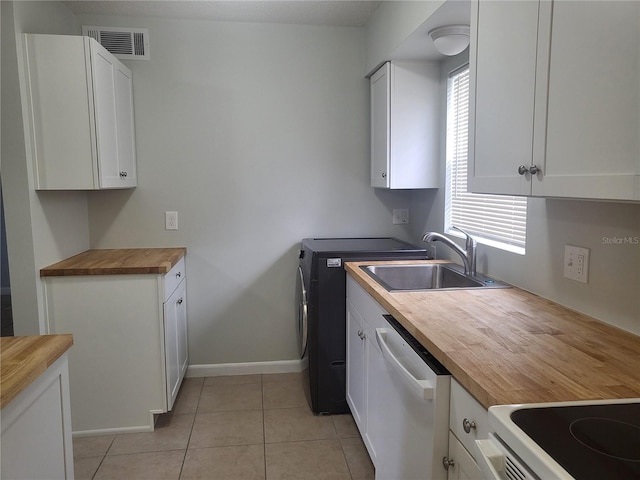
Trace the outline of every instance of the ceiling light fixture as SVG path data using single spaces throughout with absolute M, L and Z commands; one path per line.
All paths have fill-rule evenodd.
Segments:
M 458 54 L 465 50 L 469 44 L 469 33 L 470 29 L 468 25 L 449 25 L 435 28 L 428 33 L 434 43 L 437 50 L 442 54 L 448 56 L 453 56 Z

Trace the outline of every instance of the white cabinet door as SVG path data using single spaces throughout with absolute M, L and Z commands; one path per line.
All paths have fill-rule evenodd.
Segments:
M 115 74 L 116 66 L 112 55 L 95 42 L 89 43 L 91 52 L 91 67 L 94 89 L 94 107 L 99 178 L 101 188 L 112 186 L 119 180 L 118 169 L 118 145 L 117 124 Z
M 30 120 L 30 134 L 36 189 L 71 189 L 82 190 L 93 189 L 97 178 L 97 163 L 93 161 L 95 157 L 95 133 L 93 119 L 93 95 L 86 65 L 89 55 L 82 40 L 72 36 L 55 36 L 54 40 L 48 35 L 24 35 L 28 108 Z
M 375 187 L 401 189 L 438 188 L 438 166 L 439 130 L 438 113 L 439 69 L 436 63 L 407 62 L 387 62 L 372 75 L 370 80 L 371 108 L 371 185 Z
M 448 459 L 454 463 L 449 466 L 447 480 L 476 480 L 484 478 L 481 470 L 473 458 L 469 453 L 453 434 L 450 431 L 449 436 L 449 454 Z
M 390 63 L 386 63 L 377 71 L 373 75 L 370 80 L 371 110 L 371 187 L 389 188 L 389 160 L 390 148 L 389 144 L 390 140 L 390 114 L 389 110 L 390 92 Z
M 373 338 L 373 333 L 356 307 L 347 299 L 347 403 L 350 409 L 370 458 L 375 466 L 378 446 L 371 434 L 370 422 L 375 419 L 370 418 L 369 401 L 371 389 L 371 342 Z
M 92 71 L 94 88 L 96 132 L 100 188 L 119 188 L 136 185 L 135 154 L 133 122 L 132 83 L 131 71 L 123 65 L 96 41 L 90 42 Z
M 539 1 L 526 0 L 517 2 L 479 1 L 472 3 L 471 15 L 470 72 L 471 83 L 470 98 L 469 190 L 476 193 L 501 193 L 515 195 L 529 195 L 531 191 L 531 180 L 529 175 L 520 175 L 517 168 L 521 165 L 528 167 L 532 164 L 533 148 L 533 131 Z
M 608 1 L 568 2 L 556 1 L 550 6 L 544 3 L 541 19 L 551 23 L 548 69 L 547 95 L 548 101 L 545 150 L 540 149 L 534 162 L 543 165 L 543 180 L 533 181 L 533 194 L 543 196 L 578 197 L 616 200 L 640 200 L 640 60 L 640 2 Z
M 166 301 L 164 305 L 164 324 L 165 356 L 168 410 L 171 410 L 177 395 L 188 364 L 187 335 L 186 312 L 186 282 L 183 280 L 176 289 Z
M 363 321 L 360 315 L 351 302 L 347 300 L 346 318 L 347 330 L 347 348 L 346 352 L 347 372 L 346 399 L 354 419 L 360 430 L 363 436 L 366 432 L 366 373 L 365 369 L 366 351 L 366 343 L 363 338 L 364 334 L 364 330 Z
M 116 106 L 117 122 L 118 148 L 118 172 L 120 182 L 118 186 L 136 187 L 137 183 L 137 173 L 135 143 L 134 112 L 133 99 L 132 72 L 122 64 L 118 64 L 115 73 Z

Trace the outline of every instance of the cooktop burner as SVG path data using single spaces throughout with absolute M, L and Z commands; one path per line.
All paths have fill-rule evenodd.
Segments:
M 578 480 L 625 479 L 640 479 L 640 403 L 621 404 L 590 405 L 519 409 L 511 413 L 511 419 L 517 425 L 570 474 Z

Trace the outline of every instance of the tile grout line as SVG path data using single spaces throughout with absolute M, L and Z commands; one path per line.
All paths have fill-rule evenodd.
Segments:
M 114 442 L 115 442 L 116 437 L 114 434 L 114 438 L 111 441 L 100 461 L 97 468 L 96 469 L 91 477 L 91 480 L 95 478 L 107 455 Z M 74 461 L 75 463 L 75 458 Z
M 193 420 L 187 441 L 186 448 L 185 446 L 185 451 L 178 476 L 178 480 L 181 478 L 183 471 L 187 453 L 188 453 L 191 437 L 195 426 L 195 422 L 198 410 L 199 404 L 203 389 L 204 385 L 204 379 L 201 385 L 200 384 L 200 389 L 198 397 L 196 404 Z
M 262 407 L 262 414 L 263 436 L 263 465 L 264 479 L 267 480 L 267 465 L 266 442 L 266 433 L 265 410 L 265 403 L 264 376 L 262 373 L 260 376 L 261 391 Z

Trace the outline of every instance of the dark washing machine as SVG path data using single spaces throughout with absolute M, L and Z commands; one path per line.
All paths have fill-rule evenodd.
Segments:
M 302 241 L 297 278 L 299 351 L 301 358 L 308 356 L 308 383 L 307 396 L 313 412 L 319 414 L 337 414 L 349 412 L 345 397 L 346 391 L 346 274 L 343 264 L 348 261 L 423 259 L 429 258 L 426 250 L 395 238 L 384 237 L 380 238 L 307 238 Z

